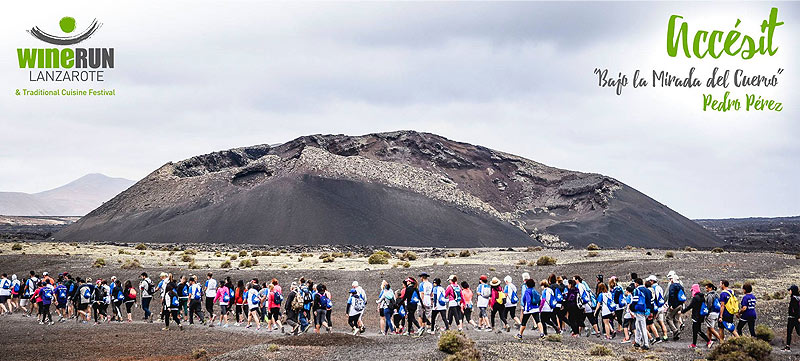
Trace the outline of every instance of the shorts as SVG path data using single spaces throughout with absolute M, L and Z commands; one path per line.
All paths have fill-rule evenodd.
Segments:
M 28 306 L 26 305 L 30 304 L 30 300 L 28 296 L 28 298 L 23 297 L 20 301 L 20 306 L 23 307 Z
M 622 327 L 625 328 L 629 328 L 634 323 L 635 319 L 631 318 L 624 318 L 623 320 Z
M 220 305 L 220 315 L 226 315 L 228 312 L 228 305 Z
M 651 313 L 646 319 L 646 325 L 653 325 L 655 320 L 657 316 L 657 312 L 651 312 Z
M 0 303 L 4 303 L 3 304 L 7 302 L 10 297 L 9 295 L 4 295 L 0 296 Z
M 598 322 L 597 318 L 593 312 L 589 312 L 591 313 L 585 313 L 585 317 L 589 320 L 590 324 L 593 326 L 597 325 Z
M 326 322 L 326 314 L 327 314 L 326 310 L 322 309 L 318 309 L 314 311 L 314 324 L 322 326 L 321 325 Z
M 272 307 L 274 308 L 269 308 L 269 313 L 273 322 L 277 322 L 279 321 L 281 316 L 280 311 L 280 307 Z
M 67 305 L 67 302 L 60 302 L 56 304 L 56 309 L 66 309 Z
M 660 322 L 660 323 L 664 323 L 666 320 L 666 316 L 667 312 L 663 310 L 659 311 L 658 311 L 656 315 L 656 320 Z
M 722 321 L 724 322 L 733 323 L 734 321 L 734 316 L 725 312 L 723 312 L 722 317 Z M 721 323 L 723 322 L 718 322 L 718 327 L 719 329 L 723 329 L 726 327 Z
M 479 316 L 480 318 L 484 318 L 488 317 L 487 312 L 487 307 L 479 307 Z
M 602 316 L 603 321 L 604 320 L 608 320 L 610 321 L 614 320 L 615 316 L 615 314 L 613 313 L 609 313 L 609 314 Z
M 712 313 L 708 313 L 710 314 L 706 317 L 705 322 L 706 327 L 711 328 L 716 328 L 718 320 L 719 320 L 719 314 L 718 312 L 714 312 Z
M 432 316 L 432 306 L 427 306 L 423 304 L 422 307 L 422 316 L 426 319 L 430 321 Z
M 79 303 L 77 307 L 77 310 L 82 311 L 84 311 L 88 309 L 89 304 L 87 303 Z

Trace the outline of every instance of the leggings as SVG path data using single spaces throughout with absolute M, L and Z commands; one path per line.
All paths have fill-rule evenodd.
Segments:
M 740 319 L 737 326 L 737 330 L 740 336 L 744 336 L 742 332 L 745 325 L 745 323 L 748 327 L 751 337 L 755 337 L 755 319 Z
M 574 306 L 568 306 L 568 314 L 569 324 L 572 330 L 572 334 L 580 334 L 580 329 L 583 325 L 583 319 L 585 316 L 583 310 L 578 308 L 579 307 L 572 305 Z
M 407 310 L 407 316 L 408 322 L 407 320 L 408 330 L 409 332 L 413 332 L 413 326 L 416 326 L 417 328 L 421 328 L 416 316 L 415 315 L 418 306 L 415 304 L 409 303 Z
M 169 326 L 170 320 L 170 314 L 175 323 L 180 326 L 181 324 L 179 316 L 179 309 L 170 309 L 169 311 L 168 309 L 168 314 L 164 317 L 165 325 L 168 329 Z
M 701 325 L 703 324 L 703 320 L 696 320 L 692 319 L 692 325 L 693 339 L 692 344 L 696 344 L 697 342 L 698 335 L 707 342 L 709 342 L 709 340 L 707 336 L 701 331 Z
M 492 309 L 490 317 L 490 324 L 493 329 L 495 326 L 495 315 L 498 314 L 503 325 L 503 326 L 507 325 L 506 315 L 505 308 L 504 306 L 497 303 L 496 302 L 492 308 Z
M 463 321 L 468 323 L 471 322 L 472 322 L 472 307 L 465 307 L 463 311 Z
M 103 303 L 95 303 L 93 307 L 92 308 L 94 321 L 97 323 L 100 315 L 107 317 L 107 305 Z
M 361 315 L 359 314 L 355 314 L 357 315 L 352 315 L 348 317 L 348 325 L 352 328 L 357 328 L 358 326 L 358 321 Z M 287 322 L 289 321 L 287 318 Z M 291 322 L 289 322 L 290 324 L 291 326 Z
M 455 322 L 457 326 L 462 322 L 463 317 L 460 306 L 451 306 L 453 307 L 449 307 L 447 318 L 447 323 L 451 325 Z
M 623 319 L 624 311 L 623 309 L 619 309 L 615 311 L 615 317 L 618 324 L 618 325 L 622 325 L 623 323 Z
M 121 309 L 122 301 L 114 301 L 112 304 L 114 317 L 115 315 L 119 321 L 122 317 L 121 313 Z
M 800 320 L 799 322 L 797 318 L 790 318 L 792 317 L 788 318 L 787 327 L 787 331 L 786 344 L 787 346 L 791 344 L 792 335 L 793 331 L 797 332 L 798 336 L 800 336 Z
M 241 316 L 243 312 L 243 304 L 236 304 L 235 307 L 236 322 L 239 323 L 241 322 Z
M 204 323 L 204 317 L 201 305 L 201 301 L 199 300 L 192 300 L 190 301 L 189 316 L 189 323 L 192 324 L 194 323 L 194 316 L 197 315 L 199 319 L 199 322 Z
M 131 314 L 133 305 L 134 305 L 135 301 L 127 301 L 125 302 L 126 312 L 127 314 Z
M 447 322 L 445 314 L 447 310 L 434 310 L 432 311 L 431 324 L 431 329 L 435 331 L 436 329 L 435 322 L 436 324 L 436 319 L 438 315 L 441 315 L 442 322 L 445 324 L 445 328 L 449 331 L 449 326 Z
M 326 310 L 326 319 L 328 326 L 329 327 L 333 327 L 331 317 L 331 310 L 329 309 L 330 310 Z
M 50 308 L 50 304 L 42 304 L 40 308 L 41 309 L 40 313 L 43 315 L 42 318 L 42 322 L 48 322 L 46 321 L 48 318 L 51 323 L 52 321 L 52 317 L 49 308 Z
M 502 318 L 503 319 L 509 320 L 513 320 L 516 316 L 516 306 L 512 307 L 505 307 L 503 312 L 504 314 Z
M 557 334 L 560 330 L 560 328 L 557 324 L 557 318 L 554 312 L 541 312 L 540 319 L 541 319 L 542 327 L 544 335 L 547 335 L 547 325 L 550 325 L 555 331 Z

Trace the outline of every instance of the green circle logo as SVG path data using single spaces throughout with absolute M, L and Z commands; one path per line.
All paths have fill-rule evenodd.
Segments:
M 59 25 L 62 31 L 66 33 L 70 33 L 75 30 L 76 26 L 76 23 L 74 18 L 70 17 L 64 17 L 59 21 Z

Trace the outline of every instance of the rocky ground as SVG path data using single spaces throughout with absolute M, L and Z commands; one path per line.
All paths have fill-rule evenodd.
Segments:
M 0 317 L 0 346 L 4 359 L 42 360 L 47 359 L 83 360 L 112 359 L 190 359 L 203 348 L 208 358 L 225 359 L 245 357 L 249 359 L 278 360 L 306 357 L 329 360 L 345 360 L 371 358 L 391 358 L 421 360 L 442 360 L 446 355 L 436 349 L 436 337 L 381 336 L 377 334 L 378 317 L 374 307 L 370 307 L 364 317 L 368 330 L 364 336 L 355 337 L 347 334 L 344 306 L 350 283 L 358 279 L 373 300 L 382 279 L 398 284 L 402 278 L 425 271 L 442 279 L 453 273 L 472 284 L 481 274 L 500 277 L 511 275 L 517 283 L 521 273 L 527 271 L 538 280 L 552 273 L 567 275 L 580 274 L 591 280 L 598 274 L 619 276 L 626 279 L 632 270 L 644 276 L 655 273 L 661 280 L 670 269 L 682 275 L 685 284 L 726 278 L 735 284 L 753 282 L 758 298 L 759 321 L 775 330 L 773 360 L 798 359 L 798 352 L 784 353 L 778 349 L 785 335 L 785 316 L 787 299 L 765 300 L 765 294 L 772 296 L 800 279 L 800 261 L 793 256 L 775 253 L 714 253 L 702 251 L 673 251 L 673 258 L 666 258 L 666 251 L 637 249 L 599 251 L 593 256 L 587 251 L 473 249 L 469 257 L 446 257 L 462 250 L 431 251 L 418 250 L 418 259 L 409 262 L 409 267 L 394 266 L 400 259 L 392 259 L 387 265 L 369 265 L 364 257 L 367 250 L 351 250 L 350 258 L 343 256 L 325 264 L 318 258 L 321 254 L 341 251 L 330 249 L 285 250 L 283 255 L 253 256 L 251 251 L 243 258 L 260 260 L 255 268 L 237 268 L 240 258 L 234 249 L 219 249 L 220 257 L 215 257 L 215 249 L 200 250 L 188 256 L 195 258 L 194 269 L 188 268 L 191 263 L 177 260 L 174 266 L 166 259 L 182 257 L 185 250 L 137 250 L 131 245 L 78 245 L 43 243 L 24 243 L 21 250 L 12 250 L 14 243 L 0 243 L 0 271 L 21 275 L 31 270 L 55 273 L 66 271 L 76 275 L 107 279 L 113 274 L 122 280 L 133 279 L 144 270 L 153 275 L 164 270 L 178 275 L 214 273 L 217 278 L 230 276 L 234 280 L 256 277 L 263 279 L 276 277 L 284 284 L 303 276 L 327 285 L 334 295 L 333 334 L 286 337 L 278 332 L 255 331 L 241 327 L 215 328 L 200 326 L 187 327 L 185 331 L 161 331 L 162 325 L 141 323 L 141 308 L 134 309 L 135 323 L 90 325 L 69 322 L 52 326 L 40 326 L 30 319 L 17 315 Z M 467 335 L 474 339 L 485 360 L 526 360 L 531 359 L 568 360 L 589 357 L 589 349 L 596 344 L 603 344 L 612 349 L 613 356 L 598 359 L 637 359 L 690 360 L 701 359 L 709 353 L 706 349 L 688 350 L 687 332 L 681 341 L 656 345 L 650 352 L 642 352 L 619 343 L 620 339 L 604 341 L 594 337 L 563 338 L 562 342 L 539 341 L 535 332 L 526 333 L 524 341 L 513 340 L 513 333 L 492 333 L 468 330 Z M 558 258 L 558 264 L 551 266 L 536 266 L 529 263 L 545 254 Z M 238 256 L 232 268 L 220 269 L 219 264 L 234 254 Z M 139 258 L 140 267 L 121 268 L 125 260 Z M 105 267 L 92 267 L 98 258 L 105 258 Z

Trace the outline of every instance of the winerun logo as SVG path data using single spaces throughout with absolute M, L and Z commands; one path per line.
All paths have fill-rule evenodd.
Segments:
M 53 81 L 57 82 L 70 81 L 104 81 L 104 71 L 99 69 L 109 69 L 114 68 L 114 48 L 48 47 L 50 48 L 17 48 L 17 53 L 19 68 L 24 69 L 48 69 L 46 70 L 29 70 L 29 81 Z M 48 33 L 36 26 L 26 31 L 35 38 L 46 43 L 58 46 L 68 46 L 78 44 L 92 37 L 102 26 L 95 18 L 84 30 L 72 35 L 68 35 L 76 31 L 77 24 L 73 17 L 63 17 L 58 24 L 64 35 L 59 36 Z

